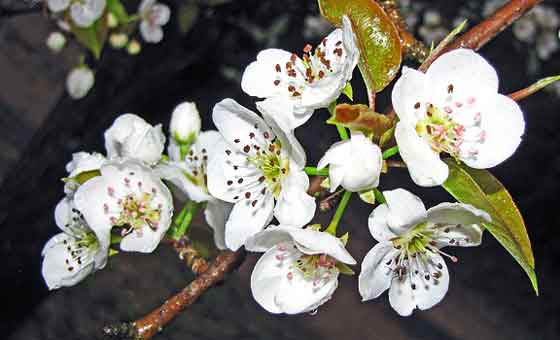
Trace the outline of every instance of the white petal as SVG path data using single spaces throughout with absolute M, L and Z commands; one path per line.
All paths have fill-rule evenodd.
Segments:
M 265 229 L 252 236 L 246 240 L 245 245 L 246 250 L 254 252 L 265 252 L 269 249 L 279 244 L 289 242 L 293 242 L 293 239 L 290 233 L 291 229 L 297 227 L 287 226 L 280 226 L 270 225 Z
M 205 188 L 194 183 L 185 176 L 185 169 L 181 168 L 180 165 L 175 162 L 169 162 L 167 163 L 159 163 L 154 169 L 155 174 L 156 174 L 163 179 L 170 182 L 180 190 L 190 199 L 197 202 L 204 202 L 210 200 L 211 196 L 205 191 Z
M 251 290 L 254 298 L 263 308 L 272 313 L 282 313 L 282 311 L 275 302 L 275 298 L 279 291 L 282 281 L 290 270 L 292 263 L 302 254 L 293 248 L 291 243 L 287 248 L 287 251 L 282 253 L 284 260 L 280 262 L 276 257 L 278 251 L 276 247 L 272 247 L 265 252 L 260 258 L 256 264 L 251 275 Z
M 56 289 L 65 286 L 73 286 L 82 280 L 94 270 L 94 266 L 92 261 L 84 262 L 81 265 L 70 256 L 67 249 L 67 245 L 62 242 L 65 240 L 69 241 L 73 239 L 62 233 L 51 238 L 43 250 L 43 254 L 42 275 L 49 289 Z M 70 260 L 67 265 L 66 260 Z
M 66 89 L 70 96 L 74 99 L 80 99 L 86 96 L 93 86 L 95 81 L 94 75 L 92 71 L 87 67 L 76 67 L 69 73 L 66 79 Z
M 168 6 L 160 3 L 153 5 L 151 9 L 151 12 L 153 23 L 157 25 L 162 26 L 168 23 L 170 16 L 170 10 Z
M 419 137 L 413 127 L 406 126 L 403 122 L 399 122 L 396 127 L 395 136 L 399 149 L 400 155 L 407 166 L 412 179 L 417 185 L 426 187 L 437 186 L 442 184 L 447 179 L 449 172 L 447 165 L 440 159 L 439 154 L 433 151 L 426 141 Z
M 293 228 L 287 229 L 299 250 L 308 255 L 322 254 L 326 254 L 336 259 L 341 262 L 351 265 L 356 264 L 356 261 L 346 249 L 343 243 L 337 238 L 328 233 L 307 229 Z
M 265 145 L 264 135 L 266 132 L 271 140 L 274 136 L 264 121 L 255 113 L 242 106 L 232 99 L 227 98 L 218 103 L 214 107 L 212 117 L 214 123 L 226 141 L 230 146 L 231 149 L 242 152 L 245 146 L 251 146 L 255 144 L 261 145 Z M 254 134 L 254 138 L 250 137 Z
M 387 204 L 381 204 L 375 208 L 369 216 L 368 221 L 368 225 L 371 235 L 379 242 L 387 241 L 397 236 L 394 231 L 390 228 L 388 223 L 390 211 Z
M 259 232 L 269 223 L 273 216 L 274 199 L 268 194 L 260 199 L 258 203 L 254 208 L 249 200 L 243 200 L 236 202 L 230 214 L 226 225 L 225 238 L 226 246 L 232 250 L 237 250 L 242 246 L 249 237 Z
M 60 12 L 64 10 L 69 7 L 70 1 L 71 0 L 48 0 L 47 3 L 49 10 L 53 12 Z
M 290 169 L 288 176 L 284 180 L 282 184 L 282 189 L 278 198 L 274 211 L 274 215 L 278 220 L 282 224 L 297 226 L 303 226 L 310 222 L 315 213 L 316 207 L 315 198 L 307 194 L 307 190 L 309 186 L 309 180 L 307 176 L 304 172 Z
M 170 131 L 172 136 L 182 141 L 186 141 L 190 138 L 198 136 L 201 128 L 201 118 L 195 103 L 191 102 L 184 102 L 175 107 L 174 111 L 173 111 L 170 123 Z
M 470 205 L 458 203 L 442 203 L 429 209 L 427 213 L 427 218 L 429 222 L 445 225 L 442 227 L 438 228 L 438 232 L 433 236 L 439 247 L 446 246 L 476 246 L 480 245 L 482 237 L 482 230 L 479 224 L 486 222 L 491 222 L 491 217 L 485 212 Z
M 280 95 L 288 96 L 288 92 L 282 87 L 274 85 L 274 81 L 278 79 L 280 73 L 276 71 L 276 65 L 279 65 L 283 71 L 285 65 L 290 59 L 292 53 L 278 49 L 267 49 L 260 52 L 257 56 L 257 60 L 251 63 L 245 70 L 242 77 L 241 86 L 243 91 L 249 95 L 264 98 Z
M 499 94 L 497 95 L 487 96 L 482 104 L 481 111 L 481 129 L 485 131 L 485 138 L 483 143 L 475 145 L 479 153 L 473 158 L 469 158 L 461 159 L 470 167 L 482 169 L 494 167 L 507 159 L 514 153 L 521 142 L 521 138 L 525 129 L 525 122 L 522 111 L 519 106 L 515 101 L 508 97 Z
M 345 189 L 354 192 L 370 189 L 378 185 L 381 172 L 383 159 L 381 149 L 368 138 L 367 138 L 360 132 L 352 132 L 350 143 L 349 158 L 349 163 L 345 164 L 346 171 L 342 185 Z
M 453 85 L 453 93 L 496 93 L 498 89 L 498 77 L 495 70 L 483 57 L 471 50 L 465 49 L 457 49 L 442 55 L 436 59 L 426 72 L 431 91 L 435 96 L 436 100 L 439 102 L 448 95 L 448 89 L 449 85 Z
M 420 198 L 403 189 L 397 189 L 390 191 L 383 191 L 387 205 L 389 209 L 389 213 L 387 217 L 387 223 L 393 232 L 397 234 L 400 234 L 405 231 L 426 219 L 426 210 L 424 205 Z
M 220 200 L 214 199 L 207 202 L 206 208 L 204 212 L 206 221 L 213 231 L 214 237 L 214 241 L 217 248 L 221 250 L 227 249 L 225 242 L 225 230 L 226 222 L 233 207 L 233 204 L 222 201 Z
M 220 148 L 220 143 L 226 142 L 223 138 L 220 133 L 214 130 L 209 130 L 200 133 L 194 146 L 198 151 L 200 153 L 204 153 L 203 150 L 206 150 L 206 154 L 208 155 L 209 159 L 213 157 Z
M 66 164 L 66 169 L 69 174 L 68 177 L 75 177 L 81 173 L 99 169 L 103 165 L 106 160 L 104 156 L 98 153 L 77 152 L 72 155 L 72 161 Z
M 419 71 L 405 66 L 402 70 L 402 74 L 394 86 L 392 93 L 392 103 L 396 113 L 401 121 L 405 121 L 410 124 L 414 124 L 418 121 L 417 108 L 425 110 L 429 87 L 426 75 Z
M 256 104 L 258 110 L 262 113 L 265 120 L 282 143 L 282 149 L 286 151 L 294 161 L 301 169 L 306 165 L 306 158 L 305 151 L 295 136 L 293 131 L 294 127 L 294 122 L 291 118 L 293 109 L 291 105 L 285 101 L 278 98 L 271 98 L 257 103 Z
M 359 277 L 359 291 L 363 301 L 367 301 L 378 297 L 390 287 L 393 274 L 393 272 L 386 263 L 394 258 L 397 251 L 390 242 L 383 242 L 377 244 L 368 252 L 363 260 Z
M 139 6 L 138 11 L 140 13 L 142 13 L 150 9 L 156 2 L 156 0 L 142 0 Z
M 67 224 L 69 223 L 72 216 L 72 201 L 66 197 L 60 200 L 55 209 L 55 223 L 61 230 L 65 231 L 68 229 Z
M 430 262 L 434 265 L 429 266 L 431 278 L 427 281 L 425 277 L 426 273 L 421 272 L 423 267 L 418 267 L 412 266 L 410 270 L 413 271 L 412 276 L 412 283 L 415 284 L 415 289 L 411 290 L 414 297 L 414 302 L 419 309 L 424 310 L 428 309 L 439 303 L 447 293 L 449 285 L 449 274 L 446 263 L 440 255 L 427 253 L 430 258 Z M 419 275 L 414 275 L 415 270 L 419 271 Z M 434 273 L 437 273 L 438 277 L 434 278 Z M 394 280 L 395 283 L 400 280 Z
M 404 316 L 410 316 L 415 308 L 416 307 L 416 303 L 411 285 L 410 275 L 405 275 L 402 280 L 395 278 L 392 283 L 389 289 L 389 301 L 391 306 L 399 315 Z
M 149 43 L 159 43 L 163 38 L 163 29 L 158 25 L 152 24 L 146 21 L 142 21 L 140 24 L 140 32 L 144 40 Z
M 74 3 L 70 6 L 70 14 L 77 26 L 82 27 L 87 27 L 89 26 L 102 15 L 106 5 L 106 0 L 86 0 L 82 3 L 78 2 Z
M 329 300 L 336 289 L 338 285 L 338 275 L 334 275 L 329 278 L 327 282 L 321 283 L 319 289 L 315 286 L 312 280 L 306 280 L 300 272 L 294 271 L 292 280 L 284 279 L 281 282 L 280 288 L 276 296 L 275 302 L 282 311 L 287 314 L 296 314 L 313 311 Z

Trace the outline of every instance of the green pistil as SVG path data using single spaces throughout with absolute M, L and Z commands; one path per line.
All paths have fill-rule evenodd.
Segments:
M 315 280 L 320 279 L 327 273 L 331 273 L 336 267 L 336 260 L 328 255 L 321 254 L 319 255 L 304 255 L 299 258 L 294 264 L 295 268 L 301 272 L 305 279 Z
M 428 140 L 433 150 L 439 153 L 444 152 L 449 154 L 455 158 L 458 154 L 460 145 L 462 141 L 463 126 L 453 121 L 449 115 L 445 112 L 430 104 L 427 109 L 426 116 L 416 124 L 416 131 L 419 136 Z
M 427 228 L 427 223 L 424 222 L 417 225 L 403 235 L 392 239 L 393 244 L 395 247 L 404 249 L 405 253 L 411 254 L 420 254 L 424 253 L 426 249 L 429 245 L 433 238 L 433 231 Z
M 264 179 L 262 180 L 267 182 L 269 188 L 271 188 L 272 194 L 276 197 L 280 194 L 281 188 L 281 179 L 289 174 L 289 160 L 280 157 L 281 144 L 278 140 L 269 145 L 269 149 L 265 151 L 260 149 L 256 151 L 255 155 L 247 158 L 248 162 L 258 168 L 262 172 Z
M 128 225 L 133 230 L 139 230 L 146 224 L 152 229 L 157 229 L 160 220 L 161 210 L 158 208 L 152 208 L 153 194 L 143 192 L 138 198 L 131 194 L 125 197 L 121 203 L 122 211 L 118 219 L 117 218 L 113 225 L 121 226 Z

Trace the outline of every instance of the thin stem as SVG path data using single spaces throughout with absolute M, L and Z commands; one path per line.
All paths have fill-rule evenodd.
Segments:
M 341 139 L 344 140 L 348 140 L 349 138 L 348 132 L 347 132 L 346 128 L 341 125 L 337 124 L 336 123 L 337 130 Z
M 382 204 L 386 203 L 386 200 L 384 196 L 381 191 L 380 191 L 376 188 L 373 189 L 373 190 L 376 201 L 377 202 L 380 204 Z
M 170 240 L 172 245 L 174 249 L 177 253 L 180 259 L 184 261 L 187 266 L 194 274 L 199 275 L 206 271 L 209 267 L 209 263 L 200 255 L 198 251 L 194 246 L 191 240 L 185 235 L 183 235 L 177 240 Z
M 343 215 L 352 194 L 353 193 L 349 191 L 345 191 L 342 198 L 332 219 L 329 225 L 326 230 L 326 232 L 327 232 L 335 236 L 336 236 L 336 233 L 338 225 Z
M 559 80 L 560 80 L 560 75 L 556 75 L 558 76 L 553 76 L 542 79 L 533 84 L 528 87 L 507 95 L 515 101 L 519 101 L 526 98 L 539 91 L 545 87 Z
M 399 149 L 398 146 L 394 146 L 384 151 L 382 155 L 384 160 L 385 160 L 399 153 Z
M 309 166 L 304 168 L 305 173 L 312 176 L 328 176 L 329 174 L 329 170 L 328 168 L 318 169 L 315 167 L 311 167 Z
M 387 160 L 386 162 L 388 167 L 403 168 L 407 168 L 407 164 L 402 161 L 398 160 Z
M 193 218 L 198 209 L 199 205 L 197 202 L 192 201 L 188 201 L 185 206 L 185 213 L 182 219 L 180 224 L 171 230 L 169 234 L 172 239 L 178 240 L 185 234 L 188 229 Z

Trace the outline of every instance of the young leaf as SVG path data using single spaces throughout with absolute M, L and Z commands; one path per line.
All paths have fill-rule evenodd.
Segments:
M 486 170 L 472 169 L 449 158 L 446 162 L 450 170 L 448 179 L 442 186 L 454 197 L 460 202 L 470 204 L 487 212 L 492 217 L 492 223 L 484 223 L 485 227 L 514 258 L 518 262 L 528 275 L 535 291 L 538 295 L 538 285 L 535 270 L 535 264 L 530 242 L 522 216 L 510 195 L 502 184 Z
M 83 28 L 77 26 L 72 24 L 71 29 L 78 42 L 79 42 L 85 47 L 90 50 L 96 59 L 99 59 L 102 50 L 108 35 L 107 16 L 105 14 L 89 27 Z
M 377 140 L 388 130 L 393 127 L 393 121 L 385 115 L 374 112 L 366 105 L 359 104 L 355 105 L 344 104 L 340 104 L 336 106 L 334 114 L 327 122 L 329 124 L 339 125 L 348 128 L 362 131 L 366 133 L 371 133 L 373 137 Z
M 355 274 L 355 272 L 347 265 L 341 262 L 337 261 L 336 266 L 340 273 L 340 274 L 345 275 L 351 276 Z
M 124 24 L 128 23 L 129 16 L 124 6 L 121 2 L 120 0 L 107 0 L 106 5 L 107 3 L 107 10 L 114 15 L 120 24 Z
M 373 190 L 367 190 L 365 191 L 359 192 L 359 195 L 360 199 L 366 203 L 374 205 L 376 201 L 375 191 Z
M 385 88 L 396 75 L 400 67 L 402 55 L 402 48 L 398 32 L 395 26 L 379 4 L 373 0 L 318 0 L 319 7 L 322 15 L 333 24 L 340 26 L 342 16 L 347 15 L 352 22 L 360 54 L 359 67 L 368 89 L 368 93 L 379 92 Z
M 353 90 L 352 86 L 350 82 L 348 82 L 344 88 L 343 87 L 342 93 L 348 97 L 352 102 L 353 100 Z

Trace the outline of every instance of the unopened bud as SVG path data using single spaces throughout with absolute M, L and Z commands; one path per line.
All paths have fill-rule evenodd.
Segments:
M 52 52 L 56 53 L 60 52 L 63 49 L 66 44 L 66 39 L 64 35 L 62 33 L 58 32 L 54 32 L 50 33 L 46 41 L 46 43 L 48 47 Z
M 93 72 L 89 67 L 85 66 L 80 66 L 73 69 L 68 75 L 66 81 L 66 87 L 69 94 L 73 99 L 80 99 L 86 96 L 87 94 L 93 86 L 95 80 Z
M 141 46 L 139 42 L 136 40 L 134 39 L 130 41 L 127 46 L 127 52 L 131 55 L 137 55 L 141 50 Z
M 175 108 L 172 114 L 170 125 L 170 130 L 173 137 L 176 140 L 178 144 L 191 144 L 199 133 L 201 128 L 201 119 L 195 103 L 189 102 L 184 102 Z
M 113 48 L 118 49 L 123 48 L 127 45 L 128 41 L 128 35 L 124 33 L 114 33 L 110 35 L 109 40 L 110 43 Z
M 117 27 L 119 23 L 116 17 L 113 13 L 109 12 L 107 16 L 107 24 L 109 28 L 113 28 Z

